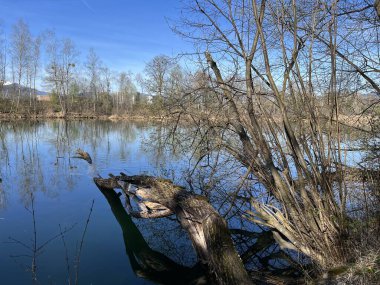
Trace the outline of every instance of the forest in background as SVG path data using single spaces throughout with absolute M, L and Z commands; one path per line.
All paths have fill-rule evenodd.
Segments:
M 146 65 L 143 73 L 134 74 L 130 71 L 118 72 L 111 70 L 96 53 L 95 49 L 90 49 L 82 61 L 81 52 L 76 47 L 75 43 L 69 38 L 59 38 L 54 32 L 47 30 L 37 35 L 31 34 L 29 26 L 20 18 L 12 27 L 11 33 L 6 35 L 0 24 L 0 111 L 5 117 L 20 116 L 34 116 L 63 117 L 73 115 L 88 117 L 92 117 L 116 115 L 134 115 L 155 116 L 161 113 L 163 106 L 163 98 L 178 95 L 185 90 L 185 77 L 191 76 L 191 72 L 186 72 L 178 63 L 177 59 L 164 55 L 159 55 L 151 59 Z
M 75 43 L 69 38 L 60 38 L 50 30 L 43 31 L 37 35 L 32 35 L 28 25 L 20 18 L 12 27 L 10 35 L 5 33 L 0 21 L 0 114 L 4 117 L 86 117 L 123 117 L 170 117 L 177 109 L 179 103 L 197 113 L 206 111 L 217 102 L 212 97 L 212 79 L 201 59 L 179 55 L 172 57 L 165 55 L 158 55 L 147 62 L 142 73 L 133 74 L 131 71 L 119 72 L 111 70 L 97 54 L 95 49 L 91 48 L 86 54 L 85 59 L 80 56 L 84 52 L 77 49 Z M 369 121 L 360 111 L 367 107 L 378 112 L 376 91 L 369 90 L 356 79 L 349 84 L 356 84 L 355 91 L 341 83 L 338 98 L 341 114 L 356 126 Z M 319 106 L 325 106 L 327 111 L 331 95 L 322 88 L 314 99 Z M 267 94 L 268 81 L 260 81 L 261 75 L 254 83 Z M 245 78 L 238 71 L 234 76 L 239 78 L 239 88 L 243 88 Z M 299 112 L 304 107 L 298 104 Z M 271 109 L 270 98 L 267 104 Z

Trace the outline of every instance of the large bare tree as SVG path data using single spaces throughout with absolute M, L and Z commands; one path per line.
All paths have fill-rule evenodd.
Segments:
M 26 70 L 30 56 L 31 35 L 27 24 L 23 20 L 19 20 L 12 28 L 11 41 L 11 46 L 10 46 L 12 58 L 12 68 L 14 72 L 13 78 L 14 77 L 18 85 L 17 90 L 16 110 L 18 109 L 20 101 L 22 87 L 21 85 L 26 76 Z
M 155 56 L 152 60 L 147 63 L 144 70 L 146 77 L 144 84 L 146 88 L 152 95 L 156 95 L 159 100 L 162 100 L 162 97 L 166 95 L 167 90 L 168 78 L 174 63 L 173 59 L 165 55 L 158 55 L 160 56 Z
M 63 116 L 66 116 L 68 109 L 68 99 L 70 91 L 70 87 L 74 80 L 74 70 L 76 66 L 76 61 L 78 53 L 75 48 L 74 44 L 70 39 L 58 40 L 54 34 L 50 34 L 49 41 L 47 45 L 48 63 L 46 67 L 46 73 L 45 80 L 52 88 L 55 94 L 58 98 L 59 103 L 61 110 Z
M 7 66 L 6 40 L 4 31 L 2 27 L 2 23 L 0 21 L 0 93 L 2 97 L 3 95 L 3 86 L 6 81 L 6 64 Z
M 100 72 L 102 63 L 99 57 L 96 53 L 94 49 L 91 48 L 88 53 L 86 62 L 85 64 L 88 75 L 89 81 L 89 91 L 90 93 L 93 97 L 93 110 L 95 114 L 96 112 L 96 103 L 99 97 Z
M 197 115 L 184 104 L 182 110 L 176 114 L 189 117 L 200 127 L 194 134 L 199 134 L 197 144 L 207 143 L 209 152 L 222 151 L 245 167 L 247 174 L 253 174 L 254 181 L 261 186 L 252 190 L 250 202 L 253 209 L 246 215 L 254 222 L 272 228 L 274 236 L 282 248 L 301 252 L 325 269 L 345 262 L 350 254 L 345 247 L 349 234 L 347 204 L 348 186 L 345 180 L 348 169 L 342 147 L 343 135 L 342 124 L 350 118 L 342 117 L 340 102 L 344 94 L 358 95 L 379 94 L 379 42 L 379 31 L 373 4 L 365 1 L 301 1 L 287 0 L 269 1 L 195 0 L 189 5 L 183 27 L 175 27 L 179 33 L 197 43 L 199 50 L 204 50 L 204 60 L 208 64 L 214 99 L 220 103 L 213 105 L 216 111 L 208 113 L 215 118 Z M 263 189 L 268 198 L 266 203 L 262 201 Z M 320 102 L 324 96 L 328 97 L 326 105 Z
M 116 95 L 115 96 L 115 101 L 116 111 L 118 114 L 121 110 L 125 112 L 125 111 L 130 112 L 132 111 L 132 106 L 133 106 L 137 90 L 132 80 L 132 75 L 131 73 L 121 72 L 118 76 L 117 82 L 118 84 L 118 91 Z

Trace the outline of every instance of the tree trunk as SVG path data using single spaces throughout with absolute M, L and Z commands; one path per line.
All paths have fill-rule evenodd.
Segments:
M 145 279 L 161 284 L 180 285 L 178 284 L 187 285 L 193 284 L 201 285 L 209 283 L 201 267 L 198 263 L 191 267 L 186 267 L 176 263 L 163 254 L 150 248 L 150 247 L 128 213 L 123 206 L 119 196 L 122 194 L 118 194 L 112 189 L 103 188 L 99 186 L 99 189 L 105 197 L 111 208 L 112 212 L 120 226 L 122 231 L 126 252 L 129 258 L 130 264 L 132 269 L 136 275 Z
M 227 225 L 225 221 L 210 204 L 205 197 L 190 193 L 182 187 L 175 185 L 169 180 L 147 176 L 127 176 L 123 174 L 121 176 L 113 177 L 107 179 L 95 178 L 94 181 L 99 188 L 106 189 L 122 188 L 127 196 L 127 206 L 132 216 L 139 218 L 152 218 L 163 217 L 175 214 L 182 227 L 187 231 L 201 263 L 208 268 L 210 275 L 216 284 L 252 284 L 252 281 L 244 267 L 243 263 L 234 247 Z M 135 199 L 141 211 L 134 212 L 129 201 L 130 198 Z

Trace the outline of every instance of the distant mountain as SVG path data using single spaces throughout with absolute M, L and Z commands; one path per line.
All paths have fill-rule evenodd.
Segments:
M 36 90 L 36 95 L 40 95 L 44 96 L 45 95 L 49 95 L 49 93 L 45 91 Z
M 3 85 L 1 92 L 6 95 L 9 95 L 15 92 L 17 93 L 19 89 L 19 85 L 17 83 L 5 82 Z M 21 84 L 21 95 L 24 96 L 29 96 L 30 93 L 34 93 L 33 89 L 28 88 L 30 87 L 22 86 Z M 48 92 L 43 91 L 39 90 L 36 90 L 34 94 L 43 96 L 48 95 Z

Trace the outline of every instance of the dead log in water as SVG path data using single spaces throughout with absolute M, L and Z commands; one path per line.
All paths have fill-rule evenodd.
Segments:
M 74 158 L 80 158 L 87 161 L 90 164 L 92 164 L 92 159 L 88 152 L 86 152 L 83 150 L 79 148 L 78 148 L 76 152 L 76 153 L 78 156 Z
M 242 261 L 234 247 L 226 222 L 203 196 L 196 195 L 188 192 L 185 188 L 175 185 L 169 180 L 144 175 L 128 176 L 123 174 L 116 177 L 112 176 L 107 179 L 95 178 L 94 181 L 99 188 L 108 189 L 121 188 L 127 196 L 127 202 L 131 199 L 135 200 L 139 207 L 139 211 L 134 211 L 130 203 L 128 203 L 127 208 L 132 216 L 140 218 L 151 218 L 164 217 L 175 214 L 182 227 L 187 231 L 201 263 L 205 265 L 209 271 L 216 284 L 253 284 L 245 268 Z
M 152 249 L 145 240 L 140 231 L 134 223 L 132 219 L 123 206 L 118 193 L 111 189 L 99 187 L 99 189 L 106 199 L 122 231 L 126 252 L 129 258 L 130 264 L 132 269 L 136 275 L 145 279 L 150 280 L 156 283 L 168 285 L 201 285 L 210 284 L 206 277 L 203 269 L 198 263 L 191 267 L 187 267 L 176 263 L 165 255 Z

